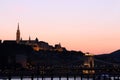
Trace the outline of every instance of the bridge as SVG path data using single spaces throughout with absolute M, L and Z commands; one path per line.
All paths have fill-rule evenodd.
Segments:
M 52 80 L 53 80 L 54 77 L 59 77 L 59 80 L 62 78 L 60 77 L 65 77 L 69 80 L 69 77 L 73 77 L 74 79 L 75 80 L 76 80 L 77 77 L 80 77 L 81 79 L 82 80 L 83 76 L 84 78 L 88 78 L 86 79 L 89 80 L 89 78 L 92 78 L 94 80 L 100 80 L 96 78 L 99 77 L 103 76 L 103 80 L 107 80 L 106 77 L 106 76 L 113 77 L 113 80 L 120 80 L 120 65 L 113 63 L 111 63 L 100 60 L 94 58 L 94 55 L 88 54 L 87 54 L 83 57 L 85 57 L 83 64 L 83 66 L 75 65 L 73 65 L 74 64 L 79 62 L 79 60 L 75 62 L 73 62 L 73 64 L 71 65 L 73 66 L 68 66 L 65 64 L 64 64 L 60 66 L 54 66 L 56 65 L 50 66 L 39 66 L 39 65 L 34 68 L 35 69 L 27 70 L 17 70 L 19 71 L 13 70 L 7 70 L 9 69 L 4 70 L 0 70 L 0 77 L 3 78 L 9 78 L 7 79 L 11 80 L 12 77 L 20 77 L 21 80 L 25 77 L 29 77 L 33 80 L 34 77 L 42 78 L 42 80 L 46 77 L 50 77 L 51 79 Z M 95 66 L 95 64 L 96 62 L 100 64 L 102 66 Z

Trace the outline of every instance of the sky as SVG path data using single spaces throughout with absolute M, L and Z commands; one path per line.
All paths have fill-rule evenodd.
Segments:
M 57 43 L 61 43 L 62 46 L 67 48 L 69 50 L 73 50 L 85 52 L 89 52 L 93 54 L 97 54 L 108 53 L 112 52 L 118 49 L 120 49 L 120 0 L 0 0 L 0 39 L 5 40 L 15 40 L 16 38 L 16 33 L 18 21 L 20 28 L 21 36 L 23 40 L 27 40 L 31 35 L 31 39 L 36 39 L 34 38 L 38 37 L 40 41 L 45 41 L 49 43 L 50 45 L 54 45 Z

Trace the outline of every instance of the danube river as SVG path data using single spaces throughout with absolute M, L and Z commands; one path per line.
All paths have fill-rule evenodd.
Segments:
M 60 78 L 53 78 L 53 80 L 94 80 L 94 79 L 90 78 L 89 79 L 87 78 L 76 77 L 76 78 L 71 77 L 67 79 L 68 78 L 62 77 Z M 120 77 L 116 77 L 114 78 L 115 77 L 111 77 L 108 79 L 108 77 L 105 79 L 103 77 L 99 77 L 101 78 L 96 79 L 95 80 L 120 80 Z M 40 78 L 33 78 L 33 80 L 46 80 L 51 80 L 51 78 L 42 78 L 44 79 Z M 21 80 L 20 78 L 14 78 L 16 77 L 12 78 L 10 79 L 12 80 Z M 32 80 L 31 78 L 22 78 L 22 80 L 28 80 Z M 1 78 L 0 80 L 10 80 L 7 78 Z
M 81 79 L 81 77 L 77 77 L 76 80 L 88 80 L 89 79 L 84 78 Z M 10 80 L 21 80 L 20 78 L 13 78 Z M 41 80 L 43 79 L 41 78 L 33 78 L 33 80 Z M 22 80 L 27 80 L 31 80 L 31 78 L 23 78 Z M 44 78 L 43 80 L 51 80 L 51 78 Z M 67 80 L 67 78 L 63 77 L 61 79 L 62 80 Z M 53 78 L 53 80 L 60 80 L 59 78 Z M 0 79 L 1 80 L 8 80 L 10 79 L 5 78 L 4 79 Z M 75 79 L 71 77 L 70 79 L 69 77 L 69 80 L 73 80 Z M 94 79 L 90 79 L 89 80 L 93 80 Z

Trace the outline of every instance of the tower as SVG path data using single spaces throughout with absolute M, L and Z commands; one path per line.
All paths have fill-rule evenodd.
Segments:
M 31 37 L 29 35 L 29 43 L 31 41 Z
M 20 32 L 19 28 L 19 24 L 18 22 L 18 26 L 16 34 L 16 42 L 19 43 L 20 41 Z
M 83 70 L 83 73 L 86 74 L 94 74 L 95 73 L 94 68 L 94 55 L 88 53 L 84 55 L 86 56 L 83 58 L 85 58 L 84 63 L 83 65 L 85 69 L 86 69 L 88 70 Z
M 28 44 L 32 43 L 31 42 L 31 37 L 29 36 Z

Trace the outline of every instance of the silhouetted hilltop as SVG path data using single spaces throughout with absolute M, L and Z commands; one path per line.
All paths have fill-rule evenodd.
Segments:
M 119 58 L 120 54 L 120 50 L 117 50 L 113 52 L 112 51 L 111 55 L 116 56 L 118 56 Z
M 95 58 L 108 62 L 110 62 L 120 64 L 120 50 L 117 50 L 108 54 L 96 55 Z
M 119 50 L 112 52 L 110 55 L 110 56 L 114 62 L 119 63 L 120 65 L 120 50 Z
M 33 66 L 37 65 L 44 66 L 50 65 L 49 66 L 53 65 L 56 66 L 60 65 L 58 66 L 64 66 L 62 65 L 68 66 L 74 64 L 78 64 L 77 61 L 79 61 L 79 64 L 83 64 L 83 56 L 84 54 L 80 51 L 54 51 L 46 50 L 34 51 L 32 47 L 28 45 L 14 43 L 10 44 L 5 43 L 1 44 L 0 45 L 0 65 L 9 67 L 11 64 L 13 68 L 14 65 L 15 67 L 17 63 L 18 64 L 22 66 L 22 67 L 26 67 L 26 66 L 28 67 L 30 65 L 35 65 Z
M 84 53 L 80 51 L 69 51 L 65 50 L 61 51 L 57 50 L 42 50 L 36 51 L 31 47 L 33 46 L 23 44 L 11 43 L 4 43 L 0 44 L 0 66 L 3 68 L 14 68 L 12 69 L 16 68 L 16 64 L 17 66 L 17 68 L 29 68 L 30 70 L 31 66 L 38 66 L 36 65 L 43 66 L 71 66 L 75 65 L 79 66 L 78 65 L 82 67 L 84 63 L 85 57 L 84 58 Z M 120 54 L 120 50 L 118 50 L 111 53 L 112 54 L 108 54 L 96 55 L 95 58 L 95 65 L 99 66 L 100 65 L 104 63 L 105 62 L 109 62 L 108 64 L 109 66 L 109 63 L 115 63 L 120 64 L 120 57 L 119 59 Z

